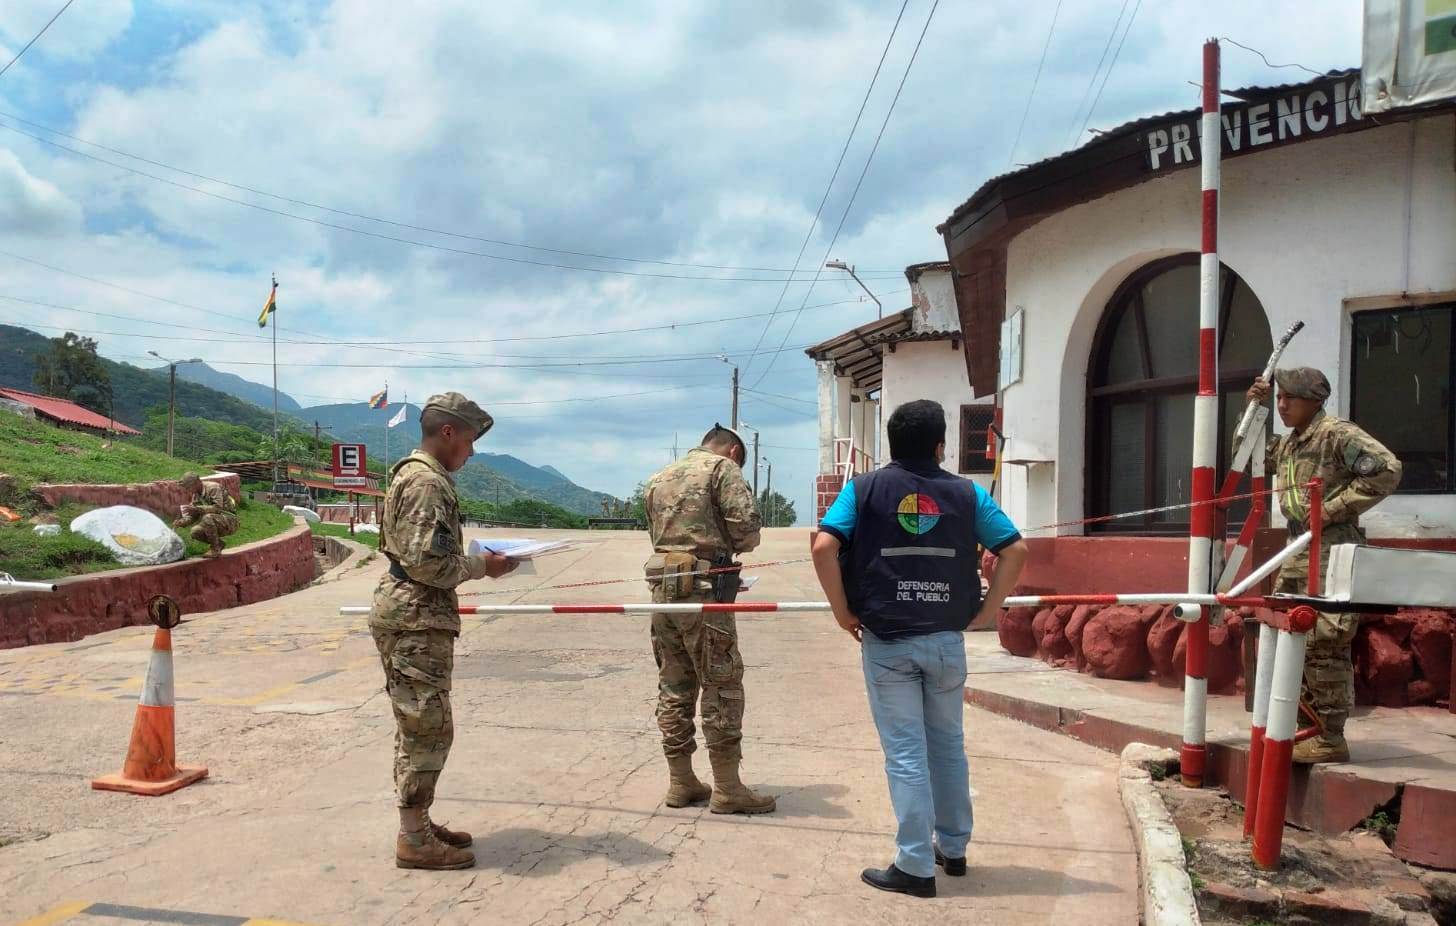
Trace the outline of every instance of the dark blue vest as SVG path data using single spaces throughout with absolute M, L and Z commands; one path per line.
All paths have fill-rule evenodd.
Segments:
M 946 631 L 963 631 L 978 612 L 981 599 L 976 536 L 976 495 L 971 484 L 934 464 L 896 461 L 879 470 L 855 477 L 856 515 L 851 541 L 841 550 L 840 559 L 848 603 L 865 628 L 881 639 L 894 639 Z

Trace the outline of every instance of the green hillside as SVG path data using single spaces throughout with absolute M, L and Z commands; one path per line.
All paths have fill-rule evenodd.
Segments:
M 198 464 L 176 459 L 120 440 L 106 441 L 99 437 L 55 427 L 5 411 L 0 411 L 0 471 L 13 479 L 16 490 L 22 494 L 37 482 L 111 484 L 136 483 L 178 478 L 188 472 L 199 470 Z
M 110 376 L 114 401 L 112 412 L 116 420 L 141 430 L 150 410 L 157 408 L 165 409 L 168 403 L 168 378 L 165 372 L 160 373 L 102 358 L 101 362 Z M 245 426 L 261 431 L 272 429 L 272 413 L 253 404 L 208 387 L 183 381 L 180 376 L 176 389 L 178 414 Z M 38 392 L 34 380 L 36 354 L 46 353 L 50 347 L 50 339 L 22 327 L 0 325 L 0 386 Z

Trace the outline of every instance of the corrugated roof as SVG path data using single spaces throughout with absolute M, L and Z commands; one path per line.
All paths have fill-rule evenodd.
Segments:
M 0 396 L 32 408 L 39 416 L 66 424 L 127 435 L 140 435 L 141 432 L 122 423 L 91 411 L 71 401 L 9 388 L 0 388 Z
M 1196 107 L 1137 118 L 1098 134 L 1083 144 L 1005 173 L 989 178 L 968 198 L 954 209 L 950 216 L 936 228 L 942 235 L 945 229 L 971 209 L 976 202 L 992 188 L 1008 179 L 1032 172 L 1081 152 L 1111 145 L 1150 125 L 1178 118 L 1195 118 L 1202 110 Z M 1307 85 L 1310 80 L 1286 84 L 1240 88 L 1222 91 L 1223 95 L 1243 101 L 1257 100 L 1278 95 L 1287 91 Z M 1315 80 L 1342 79 L 1360 75 L 1359 68 L 1335 69 Z
M 885 343 L 898 336 L 911 332 L 913 307 L 857 327 L 806 349 L 805 353 L 816 361 L 832 361 L 838 375 L 850 377 L 856 388 L 869 391 L 880 388 L 882 381 L 882 357 Z

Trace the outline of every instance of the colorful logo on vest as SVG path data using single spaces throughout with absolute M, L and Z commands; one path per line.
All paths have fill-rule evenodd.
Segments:
M 905 496 L 898 505 L 897 516 L 900 526 L 909 533 L 917 535 L 926 534 L 935 527 L 941 516 L 941 511 L 934 499 L 927 495 L 918 493 L 912 493 Z

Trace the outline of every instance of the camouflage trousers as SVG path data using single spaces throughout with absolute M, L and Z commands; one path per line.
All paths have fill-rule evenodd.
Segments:
M 1333 735 L 1342 735 L 1354 698 L 1354 675 L 1352 645 L 1359 627 L 1359 615 L 1355 613 L 1329 613 L 1319 612 L 1314 630 L 1308 635 L 1301 698 L 1317 715 L 1324 730 Z M 1275 593 L 1304 594 L 1308 591 L 1309 556 L 1307 549 L 1283 564 L 1275 584 Z M 1328 525 L 1323 532 L 1321 563 L 1327 565 L 1330 547 L 1335 544 L 1364 543 L 1363 532 L 1350 525 Z
M 237 531 L 239 526 L 238 518 L 231 513 L 203 514 L 191 529 L 190 536 L 197 541 L 213 546 L 220 546 L 223 538 Z
M 700 700 L 704 740 L 711 756 L 736 761 L 741 759 L 741 727 L 745 703 L 742 682 L 744 667 L 737 643 L 736 619 L 733 614 L 656 613 L 652 615 L 651 636 L 654 656 L 659 672 L 659 694 L 656 715 L 662 733 L 664 753 L 670 758 L 690 755 L 696 750 L 694 712 Z M 712 601 L 707 592 L 675 601 Z M 653 602 L 664 602 L 661 586 L 653 588 Z
M 454 728 L 449 694 L 453 669 L 454 633 L 444 630 L 392 630 L 370 627 L 380 655 L 396 725 L 394 775 L 399 808 L 428 808 L 433 803 L 437 781 L 452 745 Z

